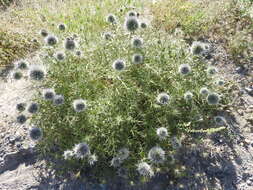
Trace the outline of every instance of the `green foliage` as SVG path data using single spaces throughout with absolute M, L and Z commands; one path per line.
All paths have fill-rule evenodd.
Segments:
M 76 19 L 70 22 L 68 17 L 58 17 L 59 21 L 67 25 L 67 31 L 63 32 L 51 28 L 60 40 L 59 47 L 45 49 L 48 56 L 43 57 L 43 62 L 48 68 L 47 78 L 42 85 L 46 88 L 54 88 L 57 94 L 62 94 L 65 98 L 65 103 L 59 107 L 37 96 L 37 100 L 40 104 L 40 112 L 33 116 L 32 122 L 42 129 L 44 136 L 38 146 L 43 155 L 62 160 L 64 151 L 72 149 L 75 144 L 85 142 L 90 146 L 91 152 L 96 154 L 99 161 L 90 167 L 86 159 L 82 160 L 74 158 L 66 161 L 59 172 L 66 173 L 74 173 L 83 177 L 88 180 L 94 180 L 102 182 L 116 175 L 117 169 L 110 166 L 110 162 L 120 148 L 127 147 L 130 152 L 130 157 L 124 161 L 121 167 L 128 169 L 128 178 L 133 179 L 137 176 L 136 165 L 142 161 L 150 162 L 147 158 L 149 150 L 153 147 L 159 145 L 165 152 L 168 159 L 176 151 L 171 142 L 171 137 L 179 137 L 190 130 L 206 130 L 214 124 L 212 118 L 214 114 L 223 104 L 227 104 L 229 100 L 226 88 L 213 85 L 213 77 L 206 73 L 207 65 L 198 58 L 189 53 L 189 48 L 186 42 L 174 36 L 170 36 L 166 33 L 149 27 L 145 30 L 140 29 L 133 34 L 126 33 L 122 28 L 123 16 L 127 10 L 117 14 L 120 21 L 117 25 L 106 24 L 104 8 L 98 6 L 90 16 L 91 7 L 87 6 L 82 8 L 78 7 L 73 14 Z M 53 56 L 55 52 L 62 48 L 62 43 L 65 37 L 75 32 L 79 37 L 79 47 L 83 52 L 83 57 L 77 57 L 72 51 L 66 51 L 66 59 L 58 62 Z M 204 85 L 211 91 L 222 94 L 220 104 L 215 106 L 208 105 L 205 98 L 198 93 Z M 88 109 L 83 112 L 75 113 L 72 104 L 74 100 L 80 98 L 87 100 Z M 156 100 L 157 94 L 167 92 L 171 98 L 168 105 L 159 105 Z M 113 70 L 112 65 L 116 59 L 122 59 L 126 61 L 126 70 L 119 72 Z M 155 171 L 166 172 L 172 165 L 171 160 L 167 159 L 166 163 L 157 165 L 151 164 Z M 166 127 L 169 133 L 168 139 L 160 141 L 155 130 L 160 127 Z M 143 48 L 132 48 L 131 39 L 137 35 L 144 39 L 144 44 Z M 181 64 L 187 64 L 191 66 L 192 72 L 185 76 L 179 74 L 178 69 Z M 144 56 L 144 63 L 138 64 L 131 64 L 132 56 L 137 53 Z M 105 40 L 100 36 L 103 31 L 111 31 L 115 37 L 111 40 Z M 193 94 L 193 99 L 189 101 L 184 100 L 184 94 L 190 90 Z M 110 10 L 110 6 L 116 6 L 105 1 L 106 10 Z M 48 15 L 49 20 L 55 20 L 55 15 Z M 83 15 L 84 11 L 88 15 Z

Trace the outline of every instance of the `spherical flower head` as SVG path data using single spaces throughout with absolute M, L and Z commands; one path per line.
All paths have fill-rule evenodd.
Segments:
M 25 110 L 26 106 L 26 104 L 24 103 L 19 103 L 16 105 L 16 109 L 20 112 L 23 112 Z
M 80 143 L 76 145 L 75 145 L 74 149 L 74 153 L 77 158 L 83 158 L 89 155 L 90 153 L 90 149 L 88 145 L 89 144 L 84 143 Z
M 95 164 L 98 160 L 97 156 L 94 154 L 92 154 L 88 156 L 88 162 L 90 166 L 91 164 L 91 166 Z
M 208 94 L 208 95 L 206 99 L 209 105 L 215 105 L 219 104 L 220 98 L 218 94 L 216 93 L 212 93 Z
M 23 74 L 19 71 L 15 71 L 13 74 L 13 79 L 18 80 L 20 80 L 23 76 Z
M 44 79 L 46 75 L 46 72 L 43 66 L 39 65 L 31 65 L 29 69 L 29 76 L 31 80 L 33 80 L 40 81 Z
M 102 37 L 106 40 L 110 40 L 114 37 L 113 36 L 111 32 L 107 32 L 103 33 Z
M 125 62 L 124 60 L 119 59 L 115 61 L 114 61 L 112 65 L 113 69 L 115 69 L 117 71 L 123 71 L 125 68 L 126 67 Z
M 193 96 L 193 94 L 192 93 L 188 91 L 188 93 L 187 91 L 184 95 L 184 99 L 187 101 L 188 101 L 192 100 Z
M 29 135 L 32 140 L 37 141 L 41 139 L 43 135 L 42 130 L 40 128 L 36 127 L 32 127 L 29 131 Z
M 147 23 L 146 22 L 142 22 L 141 21 L 140 26 L 142 29 L 146 29 L 147 27 Z
M 157 103 L 163 105 L 165 105 L 169 103 L 170 97 L 167 93 L 160 93 L 157 97 Z
M 168 136 L 168 131 L 165 127 L 161 127 L 157 129 L 156 132 L 156 133 L 160 140 L 165 140 Z
M 58 42 L 58 38 L 56 36 L 52 35 L 48 35 L 45 39 L 46 44 L 50 46 L 53 46 L 57 44 Z
M 136 17 L 137 15 L 136 11 L 131 10 L 131 12 L 130 10 L 127 14 L 128 17 Z
M 218 71 L 216 67 L 211 66 L 207 68 L 207 74 L 209 75 L 213 75 L 217 73 Z
M 215 115 L 214 120 L 217 126 L 218 124 L 220 126 L 225 124 L 226 122 L 225 118 L 221 116 L 216 116 Z
M 199 54 L 203 53 L 204 49 L 205 49 L 203 43 L 198 41 L 194 41 L 191 46 L 191 53 L 194 55 L 201 55 Z
M 58 29 L 62 31 L 65 31 L 66 29 L 66 25 L 62 23 L 58 25 Z
M 175 149 L 179 149 L 182 145 L 179 139 L 175 136 L 174 135 L 171 139 L 171 143 L 173 148 Z
M 139 23 L 137 18 L 132 16 L 128 17 L 127 17 L 125 21 L 124 26 L 127 31 L 132 32 L 136 31 L 139 27 Z
M 42 37 L 47 37 L 49 34 L 47 30 L 45 29 L 41 29 L 40 32 L 39 32 Z
M 81 50 L 77 50 L 75 53 L 76 56 L 81 57 L 82 55 L 82 51 Z
M 74 152 L 71 150 L 66 150 L 65 152 L 64 150 L 63 156 L 65 160 L 69 160 L 70 159 L 74 156 Z
M 126 148 L 121 148 L 118 152 L 117 156 L 122 160 L 124 160 L 128 158 L 129 156 L 129 150 Z
M 56 106 L 64 104 L 64 99 L 63 95 L 55 95 L 53 101 L 54 105 L 56 105 Z
M 154 176 L 154 172 L 149 164 L 145 162 L 142 162 L 137 165 L 137 170 L 141 176 L 150 177 Z
M 22 124 L 24 124 L 25 123 L 27 119 L 25 115 L 24 114 L 20 114 L 22 115 L 17 116 L 17 123 Z
M 201 95 L 206 96 L 209 94 L 209 90 L 205 87 L 202 87 L 199 92 Z
M 113 14 L 109 14 L 108 16 L 107 14 L 106 20 L 107 22 L 113 24 L 117 23 L 117 19 L 115 15 Z
M 49 89 L 44 89 L 42 93 L 43 94 L 43 98 L 46 100 L 53 100 L 55 95 L 55 93 L 54 89 L 48 88 Z
M 215 81 L 215 83 L 219 86 L 223 86 L 225 83 L 225 81 L 220 79 L 220 80 Z
M 141 48 L 143 44 L 143 39 L 139 37 L 134 37 L 131 42 L 133 47 L 136 48 Z
M 68 38 L 66 38 L 64 42 L 64 45 L 65 49 L 70 50 L 74 50 L 75 49 L 77 45 L 74 39 Z
M 115 167 L 116 168 L 120 166 L 122 164 L 123 160 L 118 157 L 114 157 L 111 161 L 111 166 Z
M 148 154 L 148 159 L 155 164 L 159 164 L 164 162 L 165 160 L 165 152 L 161 147 L 157 146 L 156 146 L 152 148 L 151 148 Z
M 190 65 L 186 64 L 181 64 L 179 67 L 179 73 L 183 75 L 186 75 L 190 73 L 191 72 L 191 68 Z
M 87 109 L 87 104 L 86 100 L 80 99 L 76 99 L 78 100 L 74 100 L 73 103 L 73 107 L 76 112 L 81 112 Z
M 140 54 L 134 54 L 132 58 L 132 63 L 135 64 L 139 64 L 143 63 L 143 56 Z
M 25 70 L 28 69 L 28 65 L 27 61 L 23 60 L 20 60 L 16 62 L 16 68 L 21 70 Z
M 59 51 L 55 53 L 54 57 L 59 61 L 63 61 L 65 58 L 65 53 L 61 51 Z
M 34 114 L 38 112 L 39 110 L 39 104 L 35 102 L 32 103 L 28 106 L 28 110 L 27 111 L 32 114 Z

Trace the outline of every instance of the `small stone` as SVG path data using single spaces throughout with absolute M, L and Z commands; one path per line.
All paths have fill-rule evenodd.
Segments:
M 247 87 L 245 88 L 246 92 L 250 95 L 253 96 L 253 88 L 251 87 Z

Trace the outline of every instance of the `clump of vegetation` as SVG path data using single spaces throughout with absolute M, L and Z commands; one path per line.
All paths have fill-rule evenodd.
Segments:
M 16 60 L 20 58 L 21 57 L 25 57 L 28 53 L 33 51 L 37 49 L 39 46 L 39 44 L 37 43 L 32 42 L 31 39 L 28 38 L 23 35 L 15 33 L 8 32 L 3 30 L 4 29 L 0 29 L 0 69 L 2 66 L 2 68 L 11 64 Z M 22 64 L 21 67 L 25 66 L 26 65 Z
M 41 57 L 45 67 L 34 65 L 29 66 L 28 74 L 33 81 L 43 86 L 41 97 L 36 97 L 36 111 L 30 111 L 32 119 L 34 126 L 34 136 L 30 135 L 32 139 L 39 139 L 38 147 L 42 154 L 65 162 L 61 167 L 63 173 L 74 173 L 86 179 L 102 183 L 119 174 L 123 170 L 128 171 L 124 174 L 128 179 L 133 180 L 140 178 L 145 181 L 158 173 L 168 172 L 173 166 L 173 155 L 182 147 L 181 136 L 193 132 L 216 132 L 224 129 L 224 127 L 216 128 L 213 118 L 217 110 L 230 101 L 226 89 L 226 85 L 219 87 L 214 84 L 215 72 L 211 75 L 207 72 L 208 66 L 192 53 L 189 46 L 183 41 L 164 32 L 155 30 L 151 27 L 141 28 L 139 18 L 133 15 L 122 16 L 115 13 L 101 18 L 96 21 L 101 27 L 96 35 L 94 34 L 97 29 L 78 33 L 79 38 L 66 37 L 65 32 L 81 31 L 79 23 L 74 27 L 69 27 L 68 22 L 64 21 L 66 30 L 55 30 L 54 35 L 48 34 L 44 39 L 46 56 Z M 113 37 L 108 40 L 101 35 L 101 30 L 112 33 Z M 73 50 L 77 47 L 83 52 L 83 56 L 77 56 Z M 60 48 L 65 59 L 55 57 Z M 22 124 L 27 121 L 23 116 L 16 121 Z M 201 115 L 202 120 L 195 119 Z M 207 90 L 202 93 L 204 86 Z M 54 37 L 50 41 L 49 36 Z M 83 40 L 82 36 L 87 36 Z

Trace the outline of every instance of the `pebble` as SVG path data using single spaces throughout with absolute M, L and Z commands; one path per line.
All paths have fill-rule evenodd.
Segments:
M 251 87 L 247 87 L 245 88 L 246 92 L 250 95 L 253 96 L 253 88 Z

